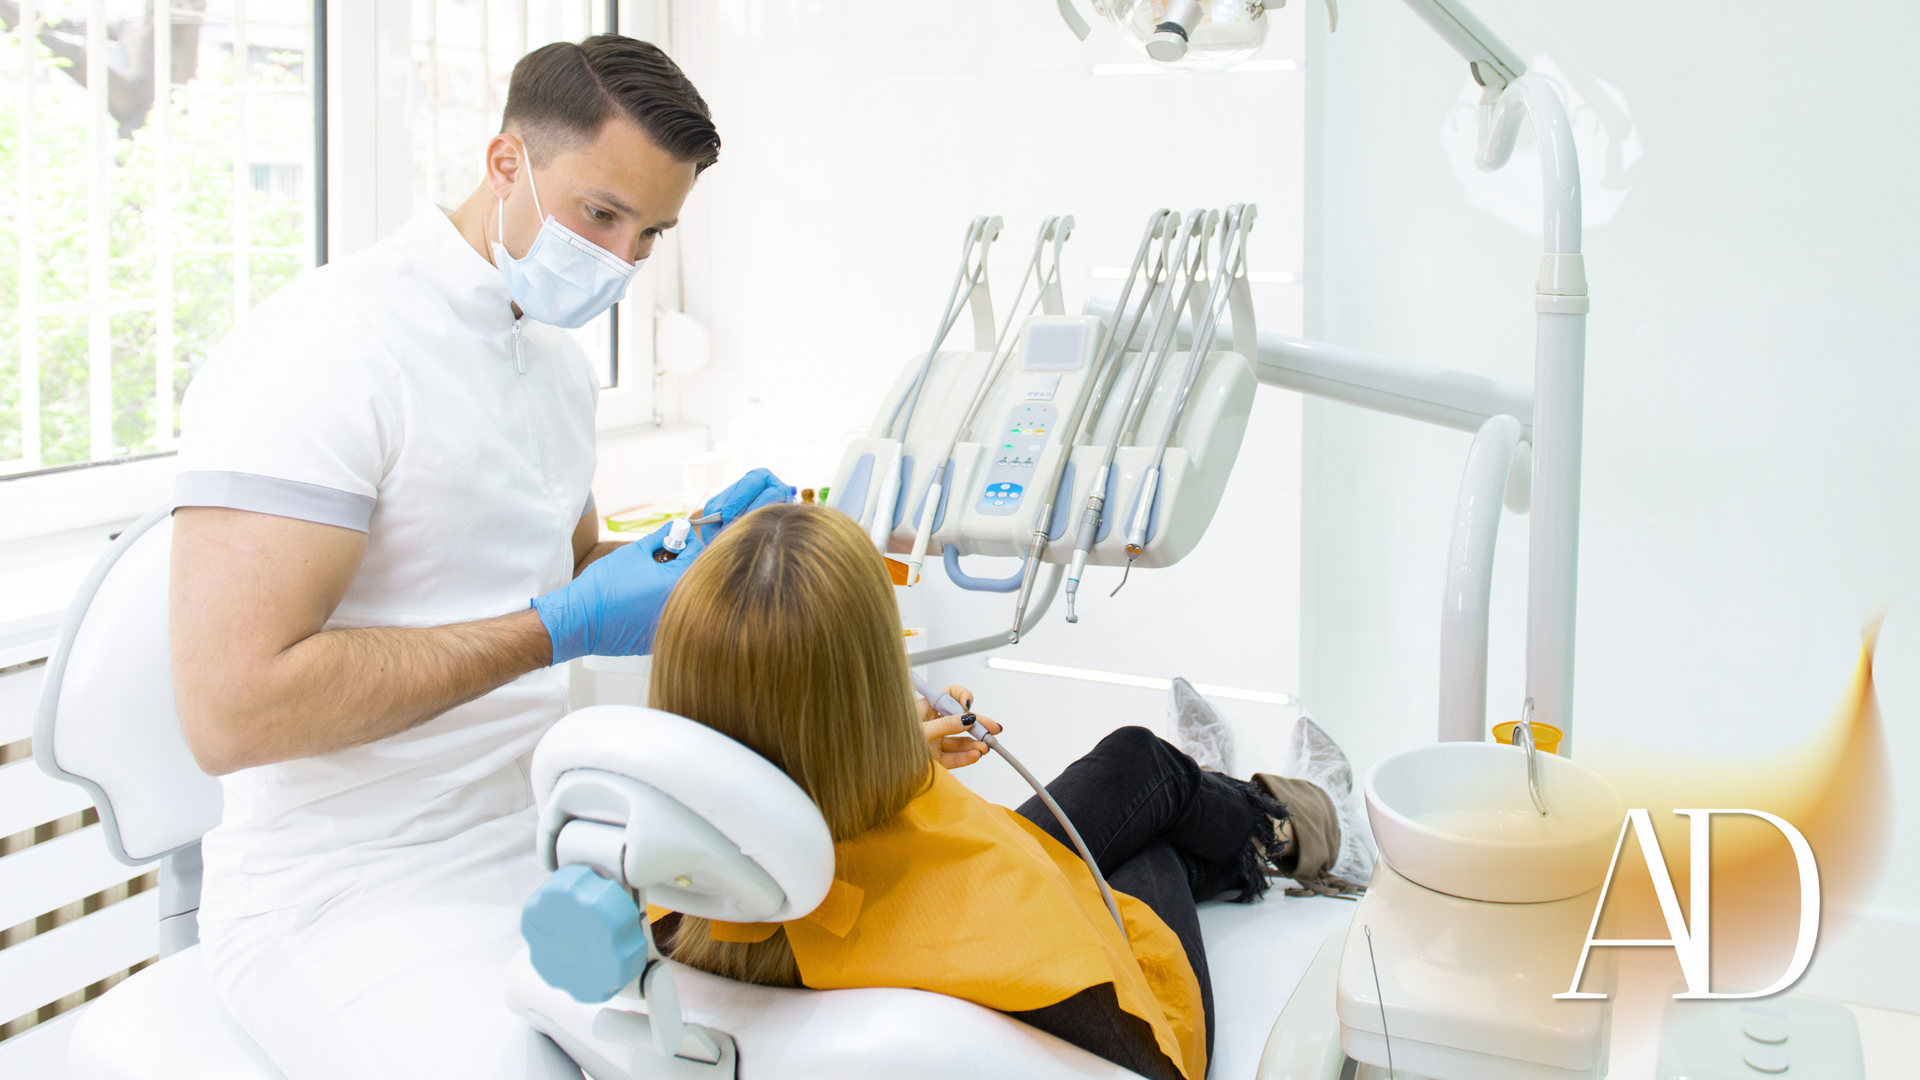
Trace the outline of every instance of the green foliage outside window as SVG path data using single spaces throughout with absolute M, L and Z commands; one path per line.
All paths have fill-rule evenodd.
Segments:
M 87 302 L 92 295 L 90 200 L 90 127 L 105 146 L 106 286 L 108 301 L 147 302 L 147 310 L 115 311 L 104 319 L 111 345 L 112 443 L 104 458 L 154 452 L 177 435 L 178 405 L 189 379 L 231 327 L 235 313 L 235 235 L 243 214 L 247 241 L 246 304 L 254 305 L 311 265 L 305 230 L 309 204 L 301 195 L 257 189 L 246 151 L 256 142 L 285 143 L 293 131 L 310 140 L 312 105 L 302 86 L 302 54 L 252 51 L 247 82 L 288 88 L 280 92 L 239 93 L 232 51 L 204 48 L 191 83 L 174 86 L 164 104 L 170 119 L 167 174 L 157 176 L 162 137 L 151 115 L 125 137 L 114 118 L 90 111 L 87 91 L 66 73 L 72 62 L 37 43 L 33 144 L 23 144 L 19 59 L 0 91 L 0 475 L 19 470 L 23 456 L 22 386 L 23 336 L 22 249 L 25 225 L 21 171 L 27 154 L 34 165 L 33 237 L 40 305 Z M 96 456 L 90 440 L 90 358 L 93 323 L 86 314 L 42 314 L 39 319 L 40 468 L 86 462 Z M 154 303 L 169 304 L 173 322 L 171 383 L 176 428 L 162 440 L 155 409 L 160 321 Z M 169 226 L 174 251 L 171 296 L 155 297 L 162 224 Z M 165 180 L 172 198 L 168 222 L 162 223 L 156 183 Z M 20 31 L 0 35 L 0 48 L 21 59 Z M 244 183 L 236 194 L 235 169 Z

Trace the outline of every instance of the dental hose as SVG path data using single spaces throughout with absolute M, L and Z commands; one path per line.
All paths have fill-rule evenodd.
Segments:
M 936 690 L 916 674 L 912 677 L 915 688 L 940 716 L 958 715 L 968 726 L 966 731 L 1008 762 L 1033 789 L 1068 835 L 1078 853 L 1088 867 L 1109 912 L 1124 939 L 1130 940 L 1115 898 L 1097 863 L 1072 822 L 1040 781 L 1004 747 L 967 706 L 962 706 L 950 694 Z

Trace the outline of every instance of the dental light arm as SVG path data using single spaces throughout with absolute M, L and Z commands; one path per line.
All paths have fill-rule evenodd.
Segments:
M 1490 103 L 1505 87 L 1525 73 L 1525 65 L 1515 52 L 1489 30 L 1466 5 L 1455 0 L 1405 0 L 1408 6 L 1468 62 L 1474 79 L 1488 90 L 1484 102 Z

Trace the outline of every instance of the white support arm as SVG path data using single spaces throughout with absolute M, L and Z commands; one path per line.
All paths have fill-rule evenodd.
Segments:
M 1482 425 L 1470 448 L 1457 497 L 1448 557 L 1440 640 L 1439 741 L 1484 741 L 1485 733 L 1488 638 L 1491 580 L 1497 535 L 1518 448 L 1522 446 L 1520 423 L 1510 416 L 1496 416 Z
M 1527 386 L 1334 345 L 1261 331 L 1257 336 L 1256 376 L 1261 383 L 1473 433 L 1495 416 L 1508 415 L 1521 423 L 1523 437 L 1530 437 L 1534 408 L 1532 391 Z M 1082 311 L 1111 320 L 1113 301 L 1096 298 L 1087 300 Z M 1183 318 L 1176 331 L 1179 344 L 1191 344 L 1191 323 Z M 1231 325 L 1222 325 L 1215 340 L 1232 335 Z
M 1555 725 L 1564 733 L 1559 753 L 1570 754 L 1574 735 L 1572 721 L 1586 325 L 1589 304 L 1582 255 L 1581 183 L 1571 129 L 1564 104 L 1551 86 L 1536 76 L 1521 76 L 1481 110 L 1481 143 L 1477 163 L 1484 170 L 1498 169 L 1509 159 L 1522 116 L 1529 120 L 1540 150 L 1543 199 L 1543 253 L 1535 300 L 1537 310 L 1532 519 L 1530 528 L 1526 695 L 1535 702 L 1534 719 Z

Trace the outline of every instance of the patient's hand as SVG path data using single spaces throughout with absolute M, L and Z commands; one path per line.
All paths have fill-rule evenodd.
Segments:
M 966 726 L 961 716 L 938 716 L 926 699 L 920 698 L 917 705 L 930 752 L 938 763 L 949 770 L 963 767 L 978 761 L 989 749 L 986 744 L 965 734 Z M 944 688 L 956 700 L 970 707 L 973 699 L 972 693 L 963 686 L 954 685 Z M 996 736 L 1003 729 L 997 721 L 976 714 L 976 719 Z

